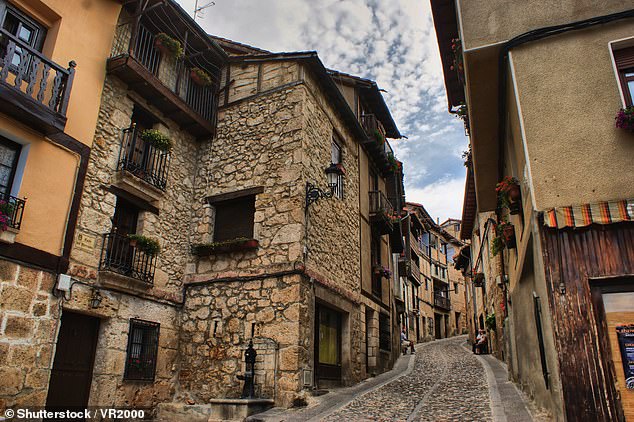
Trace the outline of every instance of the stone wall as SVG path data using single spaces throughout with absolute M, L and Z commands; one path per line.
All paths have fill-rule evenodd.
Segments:
M 271 398 L 276 397 L 278 405 L 288 406 L 301 388 L 301 362 L 306 360 L 306 343 L 300 336 L 300 327 L 305 321 L 307 310 L 306 292 L 300 275 L 283 276 L 232 282 L 215 282 L 189 287 L 182 318 L 181 341 L 180 388 L 179 397 L 202 404 L 212 398 L 235 398 L 241 396 L 242 382 L 237 379 L 237 375 L 245 372 L 243 352 L 252 336 L 258 356 L 256 363 L 256 393 L 262 397 Z
M 33 269 L 5 260 L 0 260 L 0 380 L 0 415 L 5 407 L 43 406 L 46 401 L 47 390 L 54 349 L 60 311 L 60 301 L 51 294 L 55 280 L 55 275 L 47 272 Z

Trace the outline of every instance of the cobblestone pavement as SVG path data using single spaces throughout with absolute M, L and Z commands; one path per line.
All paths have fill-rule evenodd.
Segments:
M 414 367 L 412 372 L 368 393 L 356 398 L 346 405 L 321 420 L 339 422 L 344 420 L 365 421 L 431 421 L 435 422 L 472 421 L 492 421 L 488 384 L 485 371 L 475 356 L 463 347 L 466 338 L 462 336 L 418 346 Z

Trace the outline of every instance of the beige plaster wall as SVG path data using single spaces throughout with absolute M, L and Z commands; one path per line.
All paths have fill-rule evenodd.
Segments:
M 618 89 L 618 83 L 613 71 L 608 42 L 632 35 L 632 22 L 619 22 L 583 31 L 563 35 L 524 45 L 513 50 L 512 55 L 532 172 L 537 211 L 552 207 L 634 197 L 634 174 L 631 170 L 634 147 L 631 133 L 615 128 L 614 117 L 622 105 Z
M 465 49 L 470 49 L 508 40 L 527 31 L 543 27 L 573 22 L 597 16 L 610 14 L 630 9 L 631 5 L 619 0 L 568 0 L 516 1 L 510 2 L 502 0 L 483 1 L 477 0 L 457 0 L 462 26 L 462 36 L 465 43 Z

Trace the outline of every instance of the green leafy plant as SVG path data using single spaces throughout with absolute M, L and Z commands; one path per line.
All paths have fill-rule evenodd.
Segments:
M 199 85 L 206 86 L 210 85 L 214 82 L 213 81 L 211 77 L 208 73 L 201 69 L 197 67 L 195 67 L 191 69 L 191 76 L 193 81 Z
M 160 246 L 159 242 L 155 239 L 149 238 L 145 236 L 136 234 L 129 234 L 128 237 L 130 239 L 131 243 L 135 243 L 137 248 L 145 253 L 150 256 L 156 256 L 160 251 Z
M 184 53 L 183 50 L 182 45 L 179 41 L 165 33 L 161 32 L 155 36 L 155 44 L 157 48 L 164 52 L 168 53 L 177 59 L 182 57 Z
M 497 236 L 493 238 L 491 246 L 490 251 L 493 256 L 495 256 L 500 253 L 499 252 L 503 250 L 505 246 L 502 236 Z
M 374 136 L 377 143 L 377 144 L 382 145 L 385 143 L 385 138 L 381 132 L 377 129 L 375 129 L 374 132 Z
M 485 323 L 486 327 L 490 330 L 495 330 L 496 328 L 496 317 L 495 313 L 493 313 L 486 316 Z
M 242 237 L 237 238 L 225 241 L 196 244 L 191 246 L 191 251 L 193 255 L 200 256 L 206 256 L 218 253 L 231 252 L 243 250 L 249 250 L 258 248 L 259 244 L 258 240 Z
M 498 208 L 508 208 L 513 200 L 516 200 L 519 193 L 519 182 L 517 178 L 509 176 L 505 176 L 501 182 L 497 183 L 495 188 L 498 200 Z
M 157 149 L 162 151 L 169 152 L 173 148 L 173 144 L 171 139 L 157 129 L 147 129 L 142 132 L 140 136 L 143 141 L 147 142 L 152 145 Z
M 400 163 L 396 158 L 392 152 L 389 152 L 387 156 L 390 167 L 390 168 L 393 172 L 397 172 L 400 168 Z

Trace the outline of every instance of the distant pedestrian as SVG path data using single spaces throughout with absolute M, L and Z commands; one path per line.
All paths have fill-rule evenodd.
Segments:
M 475 348 L 475 354 L 483 354 L 487 353 L 487 338 L 486 331 L 482 329 L 481 329 L 476 339 Z
M 415 353 L 414 342 L 409 340 L 408 340 L 405 327 L 404 329 L 403 327 L 401 334 L 401 344 L 403 356 L 407 354 L 407 350 L 409 347 L 411 355 Z

